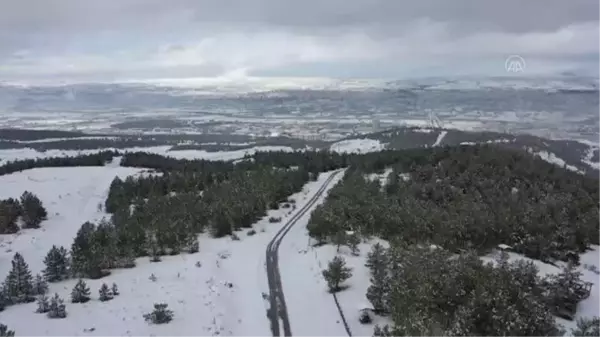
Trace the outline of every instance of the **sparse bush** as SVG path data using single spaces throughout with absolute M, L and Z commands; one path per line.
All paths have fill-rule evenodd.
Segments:
M 189 253 L 194 254 L 192 253 L 197 253 L 199 250 L 199 242 L 197 238 L 195 238 L 195 239 L 190 245 L 189 249 Z
M 359 317 L 359 322 L 362 324 L 368 324 L 372 323 L 372 319 L 369 313 L 365 310 L 363 311 L 362 311 Z
M 74 303 L 85 303 L 89 301 L 90 299 L 90 290 L 86 283 L 81 279 L 80 278 L 74 287 L 71 293 L 71 302 Z
M 45 295 L 39 295 L 38 298 L 37 303 L 38 307 L 36 311 L 36 313 L 47 313 L 50 309 L 50 305 L 48 297 Z
M 252 236 L 256 234 L 256 230 L 252 229 L 248 231 L 247 234 L 248 236 Z
M 106 283 L 103 283 L 100 288 L 99 291 L 99 300 L 103 302 L 108 301 L 113 299 L 113 294 L 111 290 Z
M 121 294 L 120 293 L 116 284 L 117 283 L 113 283 L 111 288 L 112 294 L 113 296 L 117 296 Z
M 282 208 L 286 209 L 291 207 L 292 206 L 288 203 L 284 203 L 283 205 L 282 203 Z
M 232 233 L 231 236 L 232 240 L 237 241 L 241 240 L 240 239 L 240 238 L 236 233 Z
M 47 313 L 47 317 L 55 319 L 65 318 L 67 315 L 66 310 L 66 306 L 64 305 L 64 301 L 60 298 L 58 294 L 55 294 L 53 298 L 50 300 L 50 304 L 49 309 Z
M 269 220 L 270 223 L 277 223 L 281 221 L 281 217 L 270 217 Z
M 168 305 L 164 303 L 155 303 L 154 306 L 154 310 L 152 313 L 144 314 L 143 316 L 146 321 L 155 324 L 162 324 L 169 323 L 173 318 L 174 315 L 172 310 L 167 309 Z
M 0 337 L 13 337 L 15 336 L 15 332 L 13 330 L 9 330 L 7 326 L 3 324 L 0 324 Z

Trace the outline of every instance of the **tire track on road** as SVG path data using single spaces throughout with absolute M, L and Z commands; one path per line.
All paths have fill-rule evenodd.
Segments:
M 323 193 L 333 179 L 340 171 L 332 173 L 317 191 L 313 197 L 293 216 L 288 221 L 276 234 L 272 239 L 267 246 L 266 253 L 267 274 L 269 289 L 270 309 L 266 312 L 271 324 L 272 336 L 280 336 L 281 331 L 279 321 L 282 321 L 284 336 L 292 336 L 290 324 L 284 297 L 278 263 L 278 249 L 281 242 L 297 221 L 303 217 L 312 207 Z

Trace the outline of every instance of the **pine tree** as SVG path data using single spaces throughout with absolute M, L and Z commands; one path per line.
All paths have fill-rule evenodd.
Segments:
M 64 302 L 58 295 L 59 294 L 55 294 L 53 298 L 50 301 L 49 309 L 46 315 L 50 318 L 64 318 L 67 316 L 66 309 Z
M 18 232 L 20 229 L 17 223 L 19 215 L 19 211 L 17 207 L 8 200 L 0 200 L 0 234 L 12 234 Z
M 33 287 L 34 287 L 34 294 L 37 295 L 43 295 L 47 293 L 48 289 L 48 284 L 44 278 L 40 274 L 36 274 Z
M 344 258 L 339 256 L 335 256 L 332 261 L 330 261 L 328 265 L 328 269 L 323 270 L 322 274 L 326 281 L 331 292 L 336 292 L 341 290 L 340 284 L 352 276 L 352 269 L 346 266 L 346 262 Z
M 113 283 L 111 289 L 113 296 L 118 296 L 120 293 L 116 284 L 117 283 Z
M 26 228 L 39 228 L 39 226 L 42 221 L 47 219 L 47 212 L 39 198 L 30 192 L 25 191 L 22 195 L 20 200 L 22 208 L 22 218 L 24 222 Z
M 162 324 L 170 322 L 173 318 L 173 311 L 167 309 L 168 305 L 164 303 L 155 303 L 154 306 L 154 311 L 151 313 L 143 315 L 144 319 L 149 322 L 156 324 Z
M 54 245 L 49 251 L 44 260 L 44 263 L 46 267 L 43 272 L 45 279 L 49 282 L 57 282 L 68 278 L 69 274 L 69 260 L 66 249 L 63 247 L 58 247 Z
M 50 305 L 48 297 L 45 295 L 39 295 L 38 298 L 37 303 L 38 307 L 36 311 L 36 313 L 47 313 L 50 309 Z
M 351 250 L 351 252 L 354 256 L 358 256 L 360 253 L 359 245 L 360 243 L 360 238 L 358 234 L 356 233 L 352 233 L 354 234 L 349 235 L 347 241 L 347 243 Z
M 348 238 L 346 232 L 342 230 L 339 230 L 333 235 L 332 240 L 333 242 L 336 246 L 336 252 L 340 253 L 339 252 L 340 248 L 342 245 L 346 245 L 348 242 Z
M 384 314 L 388 312 L 389 308 L 386 304 L 389 292 L 390 292 L 390 280 L 388 270 L 388 257 L 385 250 L 381 244 L 377 243 L 368 254 L 367 265 L 370 269 L 371 278 L 370 279 L 371 284 L 367 290 L 366 298 L 367 298 L 373 306 L 374 311 L 379 314 Z
M 113 294 L 111 290 L 106 284 L 107 283 L 103 283 L 100 288 L 99 291 L 99 300 L 103 302 L 113 299 Z
M 600 336 L 600 317 L 595 317 L 591 318 L 579 318 L 577 321 L 577 328 L 572 330 L 572 335 L 575 337 L 583 337 Z
M 194 238 L 189 245 L 188 251 L 190 254 L 197 253 L 199 250 L 199 242 L 197 238 L 198 237 L 194 237 Z
M 0 337 L 13 337 L 15 336 L 15 332 L 13 330 L 9 330 L 7 326 L 3 324 L 0 324 Z
M 73 274 L 77 277 L 88 277 L 95 279 L 102 277 L 103 275 L 101 267 L 101 257 L 94 242 L 94 234 L 96 229 L 95 225 L 89 222 L 85 222 L 80 228 L 77 233 L 71 248 L 71 267 Z
M 387 264 L 386 249 L 379 242 L 374 245 L 373 246 L 371 250 L 368 254 L 367 257 L 367 261 L 365 265 L 367 267 L 372 270 L 373 265 L 383 265 Z
M 79 279 L 77 283 L 74 287 L 71 293 L 71 302 L 74 303 L 85 303 L 89 301 L 90 299 L 90 290 L 86 283 L 81 279 Z
M 6 297 L 9 303 L 28 303 L 36 300 L 33 286 L 33 278 L 27 264 L 20 253 L 15 253 L 12 262 L 12 268 L 5 280 L 3 287 Z
M 392 337 L 393 335 L 390 330 L 389 325 L 385 325 L 383 328 L 378 325 L 375 325 L 373 337 Z
M 146 249 L 147 253 L 150 257 L 150 261 L 153 262 L 160 262 L 161 260 L 160 251 L 157 238 L 156 232 L 152 231 L 147 231 L 146 236 L 146 244 L 147 248 Z
M 3 287 L 0 287 L 0 312 L 2 312 L 5 308 L 8 303 L 7 302 L 7 298 L 6 300 L 5 293 Z

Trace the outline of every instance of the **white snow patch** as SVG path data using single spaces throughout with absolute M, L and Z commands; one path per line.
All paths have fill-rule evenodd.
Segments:
M 437 138 L 435 142 L 432 146 L 439 146 L 446 135 L 448 131 L 444 130 L 439 133 Z
M 370 139 L 366 138 L 364 139 L 353 139 L 340 141 L 335 143 L 330 146 L 330 150 L 335 152 L 342 153 L 361 153 L 376 152 L 385 149 L 385 144 L 383 144 L 378 140 Z
M 587 149 L 585 157 L 582 160 L 582 162 L 597 170 L 600 170 L 600 163 L 598 162 L 593 162 L 592 159 L 594 155 L 594 152 L 599 150 L 599 147 L 597 146 L 588 145 L 588 149 Z
M 584 173 L 576 167 L 572 165 L 568 165 L 564 160 L 558 157 L 553 153 L 546 151 L 539 151 L 541 152 L 534 153 L 534 155 L 539 157 L 544 160 L 548 162 L 556 165 L 560 167 L 563 167 L 571 171 L 582 174 Z M 532 149 L 528 147 L 528 152 L 533 153 Z
M 367 174 L 365 178 L 371 181 L 379 180 L 381 185 L 384 187 L 389 180 L 389 175 L 393 172 L 393 168 L 386 168 L 383 173 L 377 174 L 379 173 L 375 173 Z
M 434 131 L 435 130 L 430 129 L 416 128 L 412 130 L 415 132 L 424 133 L 430 133 Z
M 461 142 L 460 145 L 476 145 L 476 143 L 474 142 Z

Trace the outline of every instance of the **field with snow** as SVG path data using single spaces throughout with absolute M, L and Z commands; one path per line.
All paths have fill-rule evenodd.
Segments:
M 385 149 L 385 144 L 383 144 L 378 140 L 370 139 L 366 138 L 364 139 L 357 139 L 343 140 L 335 143 L 330 146 L 330 150 L 334 152 L 343 153 L 361 153 L 376 152 Z
M 294 151 L 291 147 L 285 146 L 259 146 L 231 151 L 224 151 L 210 152 L 203 150 L 176 150 L 170 151 L 171 147 L 169 144 L 165 146 L 141 147 L 135 147 L 122 149 L 110 148 L 106 148 L 90 150 L 48 150 L 44 152 L 40 152 L 30 148 L 16 149 L 8 149 L 0 150 L 0 158 L 1 162 L 18 160 L 54 157 L 73 156 L 97 153 L 101 151 L 105 151 L 110 150 L 122 152 L 146 152 L 153 153 L 178 159 L 195 159 L 218 160 L 234 160 L 243 158 L 246 155 L 251 155 L 257 152 L 276 151 L 285 151 L 290 152 Z
M 48 212 L 48 219 L 43 222 L 40 229 L 25 229 L 14 235 L 0 235 L 0 275 L 6 275 L 11 266 L 10 262 L 15 252 L 21 252 L 34 271 L 39 272 L 43 267 L 42 259 L 53 244 L 59 244 L 69 248 L 73 237 L 81 225 L 86 221 L 96 221 L 107 215 L 99 206 L 103 206 L 112 180 L 117 176 L 124 178 L 130 175 L 142 174 L 143 169 L 122 167 L 118 166 L 119 157 L 114 159 L 113 164 L 103 167 L 75 167 L 53 168 L 37 168 L 8 175 L 0 176 L 0 199 L 17 198 L 25 191 L 33 192 L 40 198 Z

